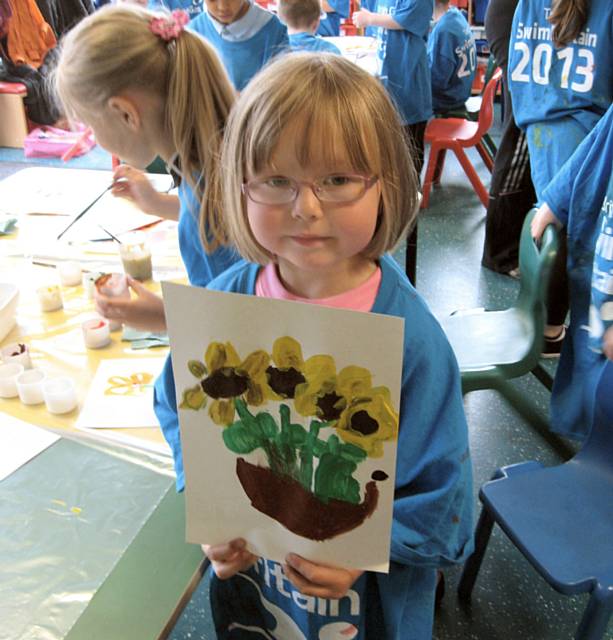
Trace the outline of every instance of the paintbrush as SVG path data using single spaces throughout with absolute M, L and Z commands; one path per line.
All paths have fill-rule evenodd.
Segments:
M 100 229 L 108 235 L 111 239 L 119 244 L 122 244 L 121 240 L 101 225 L 98 225 Z
M 98 196 L 84 209 L 71 221 L 57 237 L 57 240 L 60 240 L 65 233 L 80 219 L 105 195 L 107 191 L 108 191 L 113 187 L 115 183 L 113 182 Z

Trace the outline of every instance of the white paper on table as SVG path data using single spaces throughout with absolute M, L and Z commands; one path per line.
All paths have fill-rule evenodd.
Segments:
M 376 486 L 378 501 L 374 511 L 349 530 L 319 539 L 313 537 L 311 522 L 338 521 L 338 503 L 331 510 L 315 497 L 316 474 L 322 456 L 312 457 L 312 469 L 305 477 L 311 477 L 309 492 L 297 486 L 296 476 L 272 473 L 266 447 L 272 450 L 269 441 L 240 454 L 226 446 L 227 438 L 238 433 L 235 426 L 250 432 L 250 428 L 235 412 L 231 426 L 225 427 L 214 423 L 208 411 L 218 411 L 221 403 L 209 394 L 203 407 L 200 400 L 215 372 L 229 371 L 223 358 L 211 359 L 212 343 L 232 344 L 240 363 L 259 349 L 271 355 L 276 340 L 289 336 L 300 344 L 304 361 L 318 354 L 332 356 L 337 375 L 352 364 L 370 372 L 370 386 L 352 386 L 359 391 L 361 400 L 385 386 L 389 391 L 387 403 L 398 414 L 403 348 L 403 319 L 393 317 L 215 291 L 163 282 L 163 292 L 172 353 L 186 483 L 187 535 L 188 542 L 217 544 L 239 537 L 246 538 L 251 552 L 281 562 L 290 550 L 318 563 L 387 572 L 389 562 L 397 438 L 379 438 L 383 453 L 380 457 L 369 455 L 357 464 L 350 477 L 358 482 L 360 507 L 367 505 L 366 485 Z M 276 434 L 282 433 L 282 404 L 289 408 L 290 424 L 298 423 L 308 433 L 314 415 L 300 416 L 294 399 L 268 399 L 262 404 L 251 403 L 246 393 L 238 397 L 246 402 L 252 415 L 265 414 L 276 423 Z M 254 493 L 248 491 L 240 477 L 247 461 L 252 473 L 261 475 L 255 492 L 267 499 L 273 497 L 269 512 L 254 505 Z M 321 428 L 317 437 L 327 449 L 333 436 L 346 443 L 339 421 Z M 291 529 L 282 523 L 282 519 L 299 514 L 301 525 Z M 255 442 L 247 434 L 236 438 L 244 443 Z M 302 460 L 303 453 L 297 444 L 294 460 Z M 254 373 L 249 379 L 260 380 L 267 375 Z
M 128 428 L 158 427 L 159 423 L 153 410 L 153 385 L 163 366 L 166 358 L 145 358 L 107 359 L 100 362 L 93 379 L 77 422 L 76 427 L 83 429 Z
M 41 428 L 37 427 L 6 414 L 2 414 L 0 418 L 0 481 L 6 478 L 19 468 L 58 440 L 60 436 Z
M 48 245 L 50 237 L 55 237 L 68 225 L 70 221 L 91 203 L 111 184 L 113 175 L 112 171 L 39 167 L 32 167 L 17 172 L 0 182 L 0 211 L 20 216 L 21 236 L 33 236 L 27 232 L 27 226 L 40 225 L 41 216 L 52 218 L 46 222 L 44 243 Z M 158 217 L 147 214 L 125 199 L 114 197 L 109 191 L 64 235 L 63 241 L 78 240 L 105 237 L 100 225 L 116 236 L 158 221 Z M 149 178 L 157 190 L 166 191 L 172 184 L 172 176 L 160 174 L 148 174 Z M 40 253 L 36 246 L 32 246 L 29 253 Z M 32 237 L 40 237 L 38 233 Z

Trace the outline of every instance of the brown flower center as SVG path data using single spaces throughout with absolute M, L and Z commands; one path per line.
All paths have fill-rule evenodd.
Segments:
M 292 367 L 280 369 L 270 365 L 266 370 L 268 384 L 274 392 L 284 398 L 288 398 L 293 399 L 295 395 L 295 390 L 297 385 L 305 382 L 305 378 L 301 372 Z
M 365 436 L 367 436 L 377 432 L 379 426 L 377 421 L 370 416 L 367 411 L 361 410 L 354 413 L 351 418 L 351 429 L 360 433 Z
M 346 403 L 343 397 L 338 395 L 334 392 L 330 392 L 323 395 L 317 399 L 316 404 L 320 411 L 321 417 L 324 421 L 332 421 L 338 419 L 346 405 Z
M 201 386 L 204 392 L 210 397 L 216 399 L 237 397 L 246 391 L 248 387 L 248 377 L 237 373 L 235 369 L 231 367 L 225 367 L 215 371 L 201 382 Z

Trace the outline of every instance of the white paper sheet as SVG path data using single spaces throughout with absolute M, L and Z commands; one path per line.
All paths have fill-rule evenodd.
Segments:
M 291 551 L 319 563 L 386 572 L 388 568 L 393 501 L 403 338 L 403 319 L 393 317 L 213 291 L 164 282 L 163 290 L 173 361 L 186 482 L 187 540 L 196 543 L 218 544 L 242 536 L 253 553 L 279 562 Z
M 59 439 L 58 435 L 15 418 L 6 414 L 0 414 L 0 482 L 6 478 L 23 465 L 43 451 Z
M 83 429 L 129 428 L 158 427 L 159 424 L 153 410 L 153 385 L 163 366 L 165 358 L 148 358 L 110 359 L 101 361 L 91 384 L 76 426 Z

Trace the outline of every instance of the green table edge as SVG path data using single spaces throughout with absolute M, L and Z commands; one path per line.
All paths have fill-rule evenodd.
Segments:
M 184 494 L 177 494 L 173 482 L 154 511 L 102 585 L 96 592 L 86 609 L 66 636 L 64 640 L 150 640 L 166 638 L 197 585 L 204 570 L 204 558 L 201 546 L 185 543 L 185 505 Z

